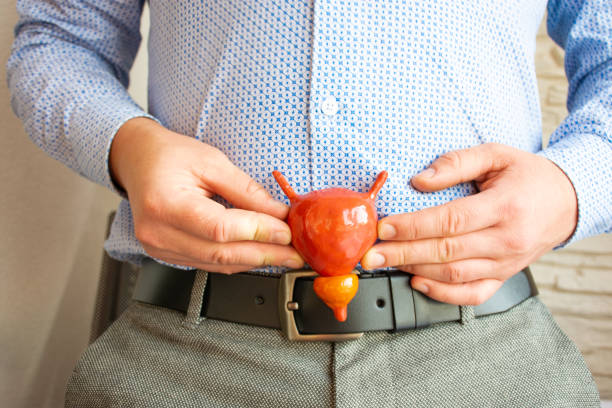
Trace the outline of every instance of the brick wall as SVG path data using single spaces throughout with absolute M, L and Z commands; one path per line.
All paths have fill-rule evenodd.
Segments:
M 541 292 L 541 299 L 549 307 L 560 326 L 578 345 L 586 360 L 597 382 L 602 399 L 612 399 L 612 235 L 608 234 L 587 239 L 560 250 L 546 254 L 531 267 Z M 563 51 L 550 40 L 543 25 L 540 29 L 537 40 L 536 63 L 542 108 L 543 132 L 545 141 L 567 114 L 565 104 L 567 92 L 567 83 L 563 69 Z

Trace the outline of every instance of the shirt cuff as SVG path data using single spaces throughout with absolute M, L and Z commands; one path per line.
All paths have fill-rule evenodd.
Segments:
M 113 181 L 110 170 L 109 159 L 111 145 L 117 132 L 124 123 L 131 119 L 138 117 L 146 117 L 159 122 L 156 118 L 148 114 L 130 99 L 118 104 L 116 100 L 109 103 L 84 104 L 72 113 L 69 126 L 69 134 L 78 137 L 74 144 L 76 158 L 79 171 L 83 176 L 106 187 L 123 198 L 127 198 L 126 192 Z
M 569 239 L 556 248 L 560 248 L 589 236 L 607 232 L 612 220 L 612 193 L 612 173 L 609 167 L 612 157 L 612 149 L 610 145 L 598 136 L 591 134 L 575 134 L 566 136 L 537 153 L 552 161 L 562 170 L 572 183 L 577 196 L 578 210 L 578 219 L 576 229 Z

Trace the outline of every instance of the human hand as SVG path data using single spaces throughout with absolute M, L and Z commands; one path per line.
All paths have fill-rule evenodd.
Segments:
M 135 118 L 126 122 L 115 136 L 111 148 L 109 163 L 114 180 L 127 191 L 133 214 L 136 237 L 149 255 L 169 263 L 194 267 L 213 272 L 231 273 L 248 270 L 258 266 L 278 265 L 299 269 L 304 261 L 290 245 L 291 233 L 287 224 L 282 221 L 288 213 L 288 207 L 270 196 L 259 184 L 238 168 L 218 149 L 194 139 L 171 131 L 148 118 Z M 228 209 L 210 198 L 217 193 L 238 208 Z
M 427 169 L 412 179 L 412 185 L 419 190 L 426 192 L 438 191 L 462 182 L 475 181 L 480 193 L 416 212 L 388 216 L 380 220 L 378 226 L 379 239 L 387 241 L 373 246 L 364 256 L 361 263 L 366 269 L 394 267 L 413 274 L 412 287 L 441 302 L 463 305 L 479 305 L 494 294 L 503 282 L 546 252 L 568 239 L 574 231 L 577 221 L 577 199 L 571 182 L 555 164 L 545 158 L 507 146 L 492 143 L 447 153 L 439 158 Z

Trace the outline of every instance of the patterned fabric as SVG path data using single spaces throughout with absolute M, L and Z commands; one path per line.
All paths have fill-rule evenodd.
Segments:
M 166 2 L 150 0 L 151 24 L 149 51 L 149 114 L 167 127 L 217 147 L 279 199 L 287 200 L 271 176 L 272 169 L 281 170 L 299 193 L 336 185 L 365 191 L 379 171 L 387 169 L 391 177 L 378 197 L 379 215 L 415 211 L 473 193 L 471 184 L 459 185 L 437 193 L 421 193 L 411 188 L 409 179 L 443 153 L 487 142 L 499 142 L 542 155 L 554 161 L 572 180 L 579 200 L 579 223 L 571 241 L 612 230 L 612 3 L 608 0 L 548 2 L 548 26 L 550 34 L 566 51 L 566 69 L 570 81 L 569 116 L 552 136 L 550 146 L 541 151 L 541 119 L 533 60 L 536 32 L 547 5 L 544 0 L 493 2 L 481 0 L 468 1 L 222 0 Z M 117 129 L 128 119 L 146 115 L 125 92 L 129 70 L 139 44 L 139 21 L 143 0 L 87 1 L 78 0 L 48 1 L 19 0 L 18 7 L 21 17 L 8 69 L 13 106 L 33 140 L 48 153 L 90 179 L 114 189 L 108 170 L 108 148 Z M 113 257 L 139 263 L 145 252 L 135 238 L 129 203 L 122 201 L 106 248 Z
M 397 333 L 369 332 L 357 341 L 337 342 L 290 342 L 277 330 L 207 319 L 192 328 L 183 325 L 184 314 L 136 302 L 87 350 L 75 368 L 67 386 L 66 408 L 145 407 L 219 408 L 332 407 L 344 408 L 371 407 L 408 407 L 465 408 L 482 407 L 595 408 L 600 406 L 597 388 L 577 348 L 558 327 L 543 304 L 536 298 L 532 298 L 504 313 L 470 320 L 462 324 L 454 322 L 434 325 L 428 328 Z

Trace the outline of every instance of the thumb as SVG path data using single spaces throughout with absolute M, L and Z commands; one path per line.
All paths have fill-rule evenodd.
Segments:
M 508 166 L 512 152 L 511 148 L 500 144 L 488 143 L 465 149 L 448 152 L 437 159 L 426 169 L 412 178 L 411 183 L 418 190 L 427 192 L 445 189 L 460 183 L 476 180 L 480 181 L 489 172 L 501 170 Z
M 223 176 L 212 179 L 209 183 L 216 193 L 226 199 L 238 208 L 264 213 L 280 219 L 285 219 L 288 213 L 288 206 L 272 197 L 263 187 L 243 171 L 229 161 L 223 171 Z

